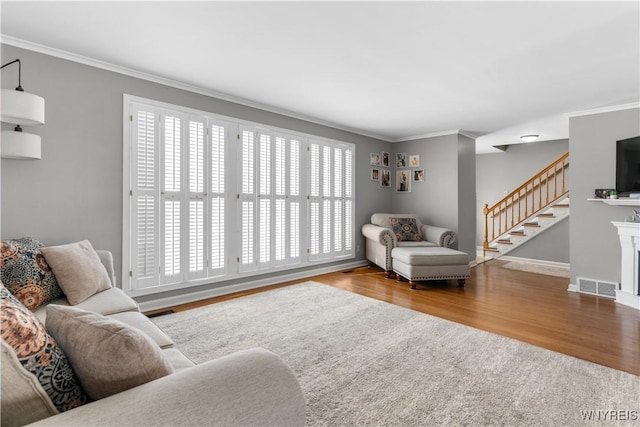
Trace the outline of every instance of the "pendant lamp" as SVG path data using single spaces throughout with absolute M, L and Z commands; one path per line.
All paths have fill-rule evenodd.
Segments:
M 2 130 L 0 144 L 0 153 L 2 158 L 11 159 L 41 159 L 41 139 L 39 135 L 23 132 L 21 125 L 28 126 L 45 124 L 45 103 L 43 97 L 25 92 L 21 85 L 21 63 L 19 58 L 0 67 L 2 69 L 17 62 L 19 68 L 18 75 L 18 85 L 15 90 L 2 89 L 1 94 L 0 121 L 16 126 L 11 130 Z

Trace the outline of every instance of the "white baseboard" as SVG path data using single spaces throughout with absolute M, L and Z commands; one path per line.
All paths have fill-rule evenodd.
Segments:
M 368 264 L 366 260 L 361 260 L 348 263 L 325 267 L 317 268 L 300 272 L 286 274 L 264 279 L 259 279 L 205 290 L 189 292 L 179 295 L 157 298 L 149 301 L 139 302 L 140 310 L 143 312 L 161 309 L 202 300 L 215 297 L 249 290 L 281 283 L 344 270 L 365 266 Z
M 567 291 L 572 292 L 579 292 L 579 288 L 578 285 L 569 283 Z

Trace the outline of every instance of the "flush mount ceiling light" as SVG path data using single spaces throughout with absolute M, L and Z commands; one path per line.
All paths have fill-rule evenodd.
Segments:
M 532 142 L 538 139 L 539 137 L 539 135 L 535 134 L 531 134 L 529 135 L 524 135 L 520 137 L 521 140 L 528 143 L 528 142 Z
M 0 121 L 17 126 L 12 130 L 2 131 L 0 145 L 1 157 L 9 159 L 41 159 L 40 136 L 24 132 L 21 126 L 40 125 L 44 124 L 45 103 L 42 97 L 25 92 L 21 85 L 21 61 L 17 59 L 0 67 L 2 69 L 17 62 L 19 68 L 18 73 L 18 85 L 15 90 L 2 89 L 2 94 L 0 114 Z

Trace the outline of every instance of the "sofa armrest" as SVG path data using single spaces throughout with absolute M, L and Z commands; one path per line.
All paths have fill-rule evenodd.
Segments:
M 243 425 L 300 426 L 305 425 L 305 401 L 298 383 L 293 373 L 278 356 L 264 349 L 252 349 L 239 352 L 189 368 L 131 389 L 45 419 L 30 425 L 37 426 L 192 426 L 214 425 L 235 426 Z
M 439 246 L 450 248 L 457 239 L 457 234 L 452 230 L 440 227 L 433 226 L 429 225 L 423 225 L 421 228 L 421 232 L 423 239 L 435 243 Z
M 396 247 L 397 241 L 395 234 L 387 228 L 371 224 L 364 224 L 361 230 L 363 235 L 368 239 L 372 240 L 384 246 L 388 246 L 391 248 Z
M 113 257 L 111 252 L 107 250 L 95 250 L 105 268 L 111 281 L 112 287 L 116 287 L 115 271 Z

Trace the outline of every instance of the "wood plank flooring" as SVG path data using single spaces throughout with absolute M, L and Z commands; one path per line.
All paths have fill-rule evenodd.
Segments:
M 472 275 L 463 289 L 458 289 L 455 282 L 419 282 L 416 290 L 410 290 L 408 283 L 386 278 L 383 271 L 376 267 L 364 267 L 353 270 L 322 275 L 306 279 L 173 307 L 173 311 L 180 311 L 267 290 L 312 280 L 359 294 L 498 334 L 640 376 L 640 311 L 616 303 L 611 299 L 567 292 L 569 279 L 506 269 L 501 266 L 505 262 L 493 260 L 472 268 Z

